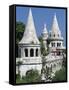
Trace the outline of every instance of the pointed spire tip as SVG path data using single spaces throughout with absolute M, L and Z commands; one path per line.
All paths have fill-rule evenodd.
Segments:
M 44 23 L 44 28 L 46 28 L 46 23 Z

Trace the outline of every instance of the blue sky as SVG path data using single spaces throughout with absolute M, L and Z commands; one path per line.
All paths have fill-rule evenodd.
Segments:
M 31 7 L 32 10 L 32 14 L 34 19 L 35 26 L 37 35 L 40 36 L 42 32 L 44 24 L 45 23 L 46 23 L 48 32 L 51 30 L 53 19 L 55 12 L 57 17 L 57 18 L 60 30 L 61 30 L 62 35 L 64 38 L 64 44 L 66 47 L 66 13 L 65 9 L 61 9 L 47 8 L 39 8 Z M 30 7 L 23 7 L 17 6 L 16 9 L 16 21 L 20 21 L 26 24 L 29 11 L 29 9 Z

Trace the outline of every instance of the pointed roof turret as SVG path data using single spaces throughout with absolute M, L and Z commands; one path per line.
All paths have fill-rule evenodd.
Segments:
M 52 25 L 51 34 L 52 37 L 57 38 L 61 37 L 61 32 L 59 28 L 58 22 L 57 19 L 56 14 L 55 12 Z
M 48 34 L 47 28 L 45 23 L 44 26 L 43 33 L 47 33 Z
M 59 30 L 58 22 L 57 19 L 56 14 L 55 12 L 54 17 L 52 26 L 52 30 L 55 31 Z
M 32 43 L 36 44 L 40 44 L 40 43 L 37 37 L 36 32 L 36 31 L 33 18 L 31 8 L 30 8 L 27 22 L 25 29 L 25 30 L 22 40 L 18 43 L 22 43 L 23 44 L 24 43 L 25 44 L 34 42 Z
M 44 40 L 46 40 L 48 37 L 48 33 L 47 28 L 45 23 L 44 26 L 42 34 Z

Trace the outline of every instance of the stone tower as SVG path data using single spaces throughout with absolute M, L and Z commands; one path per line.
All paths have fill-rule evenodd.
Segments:
M 52 71 L 50 72 L 49 70 L 49 72 L 51 76 L 49 77 L 53 77 L 54 76 L 56 71 L 60 70 L 62 68 L 63 56 L 63 51 L 65 48 L 63 44 L 63 40 L 64 40 L 62 36 L 61 37 L 61 32 L 59 27 L 56 15 L 55 13 L 54 16 L 51 30 L 48 37 L 49 43 L 49 53 L 46 57 L 46 64 L 45 68 L 47 69 L 48 68 Z
M 44 26 L 42 34 L 43 43 L 46 50 L 47 50 L 47 45 L 48 33 L 47 28 L 45 23 Z
M 50 45 L 49 43 L 50 51 L 54 54 L 61 55 L 62 53 L 62 49 L 64 48 L 63 43 L 63 37 L 61 36 L 61 32 L 59 27 L 56 15 L 55 13 L 54 16 L 52 26 L 51 31 L 49 35 Z
M 36 31 L 33 18 L 31 9 L 30 8 L 29 13 L 27 23 L 26 25 L 24 34 L 20 42 L 19 43 L 18 48 L 19 46 L 19 55 L 21 55 L 20 58 L 21 62 L 22 60 L 22 65 L 20 67 L 20 73 L 21 77 L 25 75 L 27 71 L 32 70 L 30 69 L 35 69 L 39 71 L 40 74 L 41 72 L 42 65 L 41 58 L 40 47 L 40 43 L 37 37 L 36 32 Z

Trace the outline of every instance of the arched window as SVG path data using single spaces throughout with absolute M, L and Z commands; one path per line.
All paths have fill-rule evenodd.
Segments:
M 52 47 L 55 47 L 55 43 L 52 43 Z
M 25 49 L 25 56 L 28 57 L 28 49 Z
M 36 56 L 38 56 L 38 49 L 36 49 Z
M 30 49 L 30 56 L 33 57 L 34 55 L 34 49 Z
M 61 45 L 61 43 L 57 43 L 57 47 L 60 47 Z
M 55 37 L 55 33 L 53 36 Z

